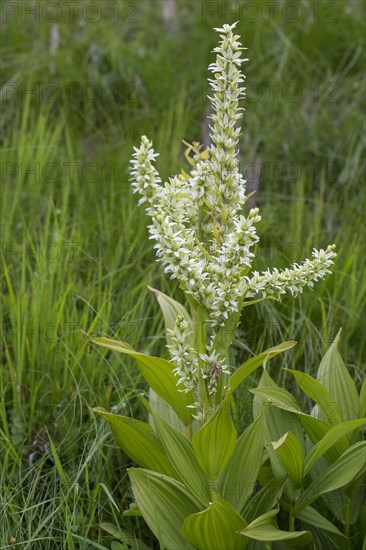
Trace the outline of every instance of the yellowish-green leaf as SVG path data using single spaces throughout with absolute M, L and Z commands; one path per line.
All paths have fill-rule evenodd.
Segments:
M 316 510 L 312 507 L 308 506 L 297 514 L 296 518 L 307 526 L 315 527 L 317 529 L 321 531 L 323 536 L 327 536 L 333 543 L 337 550 L 348 550 L 349 544 L 346 536 L 331 522 L 324 517 Z
M 194 547 L 180 535 L 180 531 L 186 518 L 192 514 L 198 512 L 201 506 L 180 482 L 158 473 L 140 468 L 130 468 L 128 471 L 135 500 L 146 522 L 150 529 L 159 540 L 162 547 L 168 550 L 194 550 Z
M 171 425 L 178 429 L 183 433 L 185 429 L 185 425 L 179 418 L 172 407 L 165 401 L 151 388 L 149 390 L 149 403 L 151 410 L 155 412 L 165 420 Z M 149 421 L 150 425 L 154 428 L 154 422 L 151 413 L 149 413 Z
M 277 441 L 272 443 L 273 448 L 280 457 L 285 469 L 294 485 L 297 488 L 302 485 L 303 475 L 303 455 L 302 448 L 295 435 L 291 432 L 287 432 Z
M 286 369 L 294 376 L 300 388 L 314 401 L 318 404 L 322 412 L 330 423 L 334 424 L 342 422 L 342 418 L 340 408 L 333 395 L 331 395 L 323 385 L 316 379 L 305 373 L 291 369 Z
M 265 402 L 270 403 L 280 408 L 285 411 L 299 415 L 303 414 L 300 407 L 297 402 L 294 398 L 288 391 L 283 388 L 277 387 L 259 387 L 254 389 L 248 390 L 256 396 L 260 396 Z
M 218 501 L 211 504 L 206 510 L 189 516 L 185 521 L 181 532 L 184 538 L 190 542 L 193 546 L 199 550 L 245 550 L 247 543 L 237 532 L 245 527 L 246 523 L 236 510 L 227 501 Z
M 192 418 L 191 409 L 186 407 L 193 404 L 193 398 L 190 392 L 186 393 L 178 391 L 176 383 L 177 379 L 173 372 L 175 366 L 170 362 L 160 358 L 147 355 L 132 350 L 128 344 L 121 342 L 105 338 L 96 338 L 91 341 L 101 346 L 133 357 L 137 362 L 142 375 L 146 381 L 163 400 L 170 404 L 184 424 L 188 425 L 192 423 Z
M 246 505 L 244 510 L 243 515 L 248 523 L 254 521 L 256 517 L 258 517 L 270 511 L 278 502 L 282 495 L 287 477 L 273 477 L 260 489 Z
M 204 472 L 201 468 L 194 453 L 191 441 L 177 429 L 171 426 L 156 414 L 153 414 L 155 427 L 159 438 L 171 463 L 172 466 L 184 484 L 196 497 L 201 502 L 203 506 L 207 506 L 209 501 L 209 480 Z
M 259 417 L 256 421 L 249 425 L 237 440 L 236 447 L 229 463 L 225 470 L 221 475 L 219 484 L 220 488 L 220 492 L 227 501 L 237 510 L 241 512 L 247 500 L 253 492 L 261 464 L 263 451 L 263 418 Z
M 179 315 L 182 315 L 187 321 L 190 327 L 190 330 L 193 331 L 193 323 L 191 318 L 186 308 L 181 304 L 175 300 L 171 298 L 162 292 L 149 286 L 148 285 L 149 290 L 153 292 L 159 304 L 163 314 L 165 326 L 167 343 L 170 344 L 171 342 L 171 337 L 168 332 L 168 330 L 174 330 L 176 320 Z M 191 344 L 193 344 L 193 333 L 192 338 Z
M 296 539 L 296 547 L 307 544 L 312 540 L 312 535 L 307 531 L 296 532 L 298 531 L 289 532 L 280 530 L 273 524 L 274 517 L 278 514 L 279 509 L 275 509 L 268 512 L 257 518 L 246 527 L 240 531 L 242 535 L 250 540 L 255 540 L 265 542 L 290 541 Z
M 95 408 L 91 410 L 109 422 L 114 436 L 118 444 L 129 457 L 137 464 L 143 467 L 163 473 L 169 476 L 178 478 L 176 472 L 169 461 L 163 446 L 155 433 L 149 424 L 132 418 L 108 412 L 101 408 Z
M 358 442 L 345 451 L 337 461 L 324 470 L 320 476 L 316 478 L 302 494 L 297 502 L 296 513 L 297 513 L 309 505 L 321 495 L 344 486 L 351 482 L 365 466 L 366 462 L 366 442 Z
M 234 392 L 239 385 L 259 367 L 262 365 L 265 359 L 269 360 L 279 354 L 290 349 L 296 345 L 296 341 L 288 341 L 266 350 L 260 354 L 250 359 L 244 363 L 235 371 L 231 377 L 230 382 L 230 393 Z
M 359 413 L 358 400 L 359 398 L 356 386 L 348 370 L 345 365 L 339 352 L 337 346 L 340 335 L 340 330 L 335 339 L 324 356 L 319 367 L 317 375 L 318 380 L 328 391 L 333 397 L 340 412 L 341 417 L 344 421 L 356 419 Z M 362 415 L 366 416 L 366 413 Z
M 348 421 L 333 427 L 324 435 L 320 441 L 314 445 L 307 455 L 304 462 L 304 475 L 306 475 L 317 461 L 332 447 L 341 439 L 346 437 L 345 436 L 350 432 L 360 427 L 366 423 L 366 418 Z M 346 444 L 347 446 L 347 439 Z
M 209 477 L 215 478 L 224 470 L 233 454 L 235 448 L 237 437 L 237 433 L 234 426 L 230 410 L 230 397 L 228 394 L 218 409 L 211 419 L 205 424 L 193 435 L 192 440 L 193 448 L 199 463 Z

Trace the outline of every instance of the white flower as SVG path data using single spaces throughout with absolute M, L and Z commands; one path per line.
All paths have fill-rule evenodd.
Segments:
M 214 331 L 225 324 L 230 315 L 241 310 L 244 300 L 253 298 L 260 299 L 272 296 L 279 298 L 287 292 L 297 295 L 306 286 L 311 288 L 316 281 L 327 274 L 335 256 L 334 246 L 330 246 L 325 250 L 313 250 L 313 260 L 306 260 L 300 265 L 294 264 L 291 269 L 256 272 L 250 273 L 254 257 L 253 250 L 259 240 L 256 231 L 256 224 L 261 220 L 257 209 L 252 209 L 246 217 L 242 211 L 246 201 L 245 180 L 239 172 L 238 159 L 238 141 L 241 129 L 236 125 L 243 114 L 238 102 L 245 96 L 244 77 L 240 69 L 244 61 L 239 36 L 233 34 L 235 23 L 216 30 L 220 33 L 221 41 L 215 49 L 216 60 L 208 67 L 213 76 L 209 80 L 212 93 L 209 97 L 212 107 L 210 134 L 211 143 L 207 150 L 201 153 L 198 144 L 194 144 L 187 150 L 194 153 L 190 158 L 193 165 L 191 173 L 172 177 L 163 186 L 155 166 L 157 155 L 147 137 L 143 136 L 140 148 L 135 148 L 131 165 L 131 174 L 134 190 L 141 195 L 140 203 L 146 203 L 146 212 L 153 219 L 149 229 L 155 244 L 157 256 L 165 267 L 165 272 L 178 279 L 183 290 L 193 298 L 196 303 L 207 310 L 209 320 Z M 169 349 L 175 358 L 180 383 L 188 390 L 191 386 L 187 378 L 195 376 L 192 350 L 185 349 L 185 364 L 181 355 L 183 348 Z

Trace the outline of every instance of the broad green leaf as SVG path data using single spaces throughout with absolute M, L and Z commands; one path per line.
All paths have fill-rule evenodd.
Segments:
M 293 341 L 289 341 L 281 343 L 277 346 L 270 348 L 266 350 L 260 354 L 250 359 L 241 365 L 233 374 L 230 379 L 230 392 L 233 393 L 239 385 L 259 367 L 261 366 L 266 358 L 268 360 L 283 352 L 288 350 L 295 346 L 297 342 Z
M 281 459 L 285 469 L 294 485 L 297 488 L 302 485 L 303 475 L 303 454 L 301 446 L 294 434 L 292 432 L 288 432 L 275 442 L 272 442 L 273 449 L 277 452 Z
M 249 524 L 251 522 L 257 517 L 264 514 L 272 509 L 278 502 L 282 495 L 286 481 L 286 477 L 272 477 L 253 497 L 246 505 L 243 514 L 243 516 Z
M 312 536 L 308 531 L 295 532 L 297 531 L 289 532 L 280 530 L 273 524 L 273 520 L 280 510 L 276 509 L 268 512 L 257 518 L 246 527 L 239 532 L 249 539 L 265 542 L 290 541 L 296 538 L 296 547 L 310 543 Z
M 246 526 L 246 523 L 237 511 L 226 501 L 218 501 L 211 504 L 210 507 L 203 511 L 189 516 L 185 521 L 181 533 L 185 539 L 189 541 L 193 546 L 199 550 L 245 550 L 247 543 L 237 532 Z
M 142 515 L 150 529 L 159 540 L 162 547 L 166 550 L 195 550 L 179 533 L 185 520 L 190 514 L 200 511 L 200 505 L 193 496 L 188 493 L 183 484 L 175 480 L 161 474 L 140 468 L 130 468 L 128 471 L 134 496 Z
M 341 412 L 338 404 L 335 399 L 319 381 L 305 373 L 291 369 L 286 369 L 294 376 L 300 388 L 314 401 L 318 404 L 322 412 L 330 423 L 334 424 L 337 423 L 342 422 Z
M 228 394 L 212 418 L 195 433 L 192 438 L 192 442 L 193 448 L 199 463 L 208 476 L 215 479 L 226 467 L 234 451 L 237 439 L 237 434 L 233 422 L 230 409 L 230 397 Z
M 299 405 L 292 395 L 288 391 L 283 388 L 277 387 L 260 387 L 253 389 L 248 390 L 255 395 L 262 397 L 264 401 L 275 405 L 285 411 L 299 415 L 303 414 Z
M 149 286 L 148 285 L 149 290 L 153 292 L 156 297 L 159 304 L 161 308 L 163 315 L 165 324 L 167 344 L 171 344 L 171 337 L 168 332 L 168 329 L 172 330 L 175 326 L 175 323 L 178 316 L 181 315 L 186 319 L 190 326 L 193 332 L 193 323 L 191 318 L 186 308 L 181 304 L 168 296 L 162 292 Z M 193 345 L 193 336 L 191 342 Z
M 163 359 L 143 354 L 132 350 L 130 346 L 124 343 L 104 338 L 96 338 L 91 341 L 108 349 L 110 349 L 134 357 L 138 364 L 142 375 L 146 381 L 163 400 L 170 404 L 179 417 L 185 425 L 192 424 L 192 418 L 191 409 L 186 407 L 193 404 L 193 398 L 191 393 L 179 392 L 176 385 L 177 379 L 173 372 L 175 368 L 174 364 Z
M 209 480 L 201 468 L 194 453 L 191 441 L 177 429 L 171 426 L 155 413 L 154 416 L 154 422 L 157 434 L 173 467 L 180 479 L 202 504 L 203 506 L 207 506 L 209 499 Z
M 178 477 L 174 469 L 171 465 L 165 452 L 164 448 L 159 439 L 149 424 L 132 418 L 108 412 L 101 408 L 95 408 L 91 410 L 109 422 L 114 436 L 118 444 L 129 457 L 140 466 L 159 472 L 163 473 L 171 477 Z
M 296 508 L 296 514 L 317 499 L 321 495 L 328 492 L 333 491 L 350 483 L 359 473 L 365 467 L 366 461 L 366 442 L 360 442 L 355 444 L 344 452 L 338 460 L 327 468 L 320 476 L 316 478 L 302 494 L 299 499 Z
M 288 432 L 292 431 L 300 443 L 304 446 L 303 430 L 299 421 L 298 416 L 292 412 L 302 412 L 296 401 L 289 392 L 280 388 L 276 384 L 264 369 L 257 388 L 253 391 L 254 395 L 253 406 L 254 408 L 253 413 L 255 418 L 262 413 L 264 417 L 264 439 L 267 452 L 270 459 L 273 474 L 277 477 L 285 477 L 287 473 L 280 457 L 274 450 L 272 446 L 272 442 L 277 440 Z M 277 407 L 272 405 L 268 395 L 274 396 L 279 395 L 281 400 L 285 402 L 285 406 Z M 294 489 L 292 485 L 288 479 L 284 490 L 286 495 L 290 498 L 294 497 L 293 493 Z
M 185 428 L 184 423 L 180 420 L 178 416 L 170 405 L 165 401 L 151 388 L 149 390 L 149 404 L 152 410 L 158 414 L 171 425 L 184 432 Z M 154 428 L 153 416 L 149 413 L 149 421 L 150 425 Z
M 222 474 L 219 482 L 220 492 L 225 499 L 240 513 L 247 500 L 253 492 L 261 464 L 263 451 L 263 419 L 261 416 L 245 430 L 238 439 L 235 448 L 234 452 L 225 470 Z
M 347 421 L 331 428 L 315 446 L 310 450 L 305 459 L 304 466 L 304 476 L 308 473 L 317 460 L 322 456 L 341 439 L 345 437 L 350 432 L 358 428 L 366 423 L 366 418 L 362 418 L 362 419 Z M 347 446 L 347 440 L 345 442 Z
M 348 370 L 345 365 L 339 352 L 337 346 L 340 334 L 340 330 L 335 339 L 324 356 L 318 369 L 317 378 L 320 383 L 325 387 L 335 400 L 343 420 L 345 421 L 357 418 L 359 413 L 358 401 L 359 397 L 356 387 Z
M 254 394 L 262 397 L 275 406 L 288 413 L 292 413 L 298 416 L 308 435 L 312 442 L 315 444 L 332 428 L 332 424 L 321 420 L 311 415 L 302 412 L 299 406 L 290 393 L 286 389 L 270 387 L 268 388 L 262 387 L 257 389 L 249 390 Z M 337 459 L 349 446 L 348 442 L 344 439 L 340 439 L 326 452 L 325 456 L 328 460 L 333 461 Z
M 297 514 L 297 519 L 299 520 L 307 526 L 315 528 L 322 532 L 322 534 L 329 537 L 335 546 L 339 550 L 346 550 L 350 547 L 346 536 L 343 535 L 335 525 L 324 517 L 316 510 L 312 507 L 308 506 Z
M 301 415 L 300 420 L 307 434 L 314 445 L 318 443 L 326 434 L 333 426 L 331 424 L 311 415 Z M 333 446 L 328 449 L 324 455 L 327 460 L 334 462 L 343 452 L 349 448 L 349 443 L 344 438 L 340 438 Z

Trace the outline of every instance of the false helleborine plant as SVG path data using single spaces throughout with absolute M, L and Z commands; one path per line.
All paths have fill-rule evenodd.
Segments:
M 327 274 L 335 256 L 334 245 L 313 252 L 312 258 L 284 270 L 257 272 L 252 269 L 258 237 L 255 229 L 260 217 L 257 207 L 242 213 L 247 199 L 245 181 L 239 171 L 238 153 L 240 100 L 245 94 L 241 69 L 243 48 L 233 31 L 236 24 L 218 29 L 221 41 L 215 49 L 216 61 L 209 66 L 212 110 L 211 144 L 205 151 L 195 142 L 187 148 L 186 157 L 192 168 L 189 174 L 183 170 L 163 185 L 155 166 L 156 154 L 148 138 L 144 136 L 130 161 L 133 186 L 152 221 L 149 229 L 159 258 L 172 278 L 176 278 L 186 295 L 190 311 L 174 300 L 153 288 L 164 315 L 170 361 L 136 352 L 127 344 L 103 338 L 93 340 L 102 346 L 134 357 L 150 389 L 150 400 L 144 402 L 149 412 L 149 423 L 94 409 L 110 422 L 118 443 L 140 468 L 129 468 L 129 474 L 138 509 L 164 549 L 239 550 L 250 546 L 258 548 L 301 546 L 322 535 L 336 548 L 347 547 L 347 537 L 310 505 L 322 494 L 342 488 L 364 474 L 366 450 L 358 435 L 365 416 L 358 393 L 346 368 L 339 362 L 338 379 L 346 381 L 353 412 L 352 416 L 324 414 L 327 404 L 339 402 L 341 396 L 312 378 L 293 371 L 300 386 L 317 404 L 316 413 L 305 414 L 289 393 L 278 387 L 265 370 L 268 360 L 294 346 L 295 342 L 282 343 L 251 358 L 235 370 L 229 365 L 228 354 L 243 308 L 267 298 L 278 299 L 287 292 L 295 296 Z M 238 438 L 230 410 L 233 391 L 262 364 L 265 368 L 255 396 L 254 420 Z M 321 457 L 322 469 L 317 480 L 306 477 Z M 347 530 L 358 517 L 357 510 L 347 508 Z M 275 518 L 281 512 L 281 530 Z M 296 532 L 295 523 L 305 528 Z M 350 496 L 342 493 L 346 503 Z

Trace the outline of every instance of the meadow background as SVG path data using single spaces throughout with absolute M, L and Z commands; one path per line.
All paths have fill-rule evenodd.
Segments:
M 261 246 L 256 268 L 283 267 L 309 256 L 313 246 L 322 247 L 335 241 L 339 255 L 332 276 L 294 301 L 288 296 L 281 304 L 270 302 L 246 308 L 231 359 L 234 364 L 286 339 L 298 340 L 297 347 L 271 362 L 271 375 L 289 388 L 300 401 L 302 397 L 280 369 L 283 365 L 315 374 L 323 353 L 342 326 L 340 351 L 355 380 L 361 382 L 365 368 L 365 293 L 364 190 L 365 141 L 363 127 L 365 50 L 363 1 L 233 2 L 76 0 L 72 2 L 3 0 L 2 5 L 1 157 L 2 203 L 1 228 L 2 246 L 2 361 L 0 377 L 0 547 L 26 550 L 116 548 L 116 540 L 100 526 L 107 522 L 119 526 L 120 548 L 134 547 L 134 533 L 145 541 L 144 549 L 158 547 L 141 519 L 125 513 L 133 500 L 125 472 L 129 462 L 115 444 L 107 426 L 89 411 L 95 405 L 141 417 L 144 413 L 137 395 L 147 389 L 133 361 L 90 345 L 88 335 L 106 335 L 126 341 L 140 350 L 164 354 L 163 320 L 148 284 L 182 300 L 177 284 L 168 281 L 157 264 L 146 227 L 148 221 L 131 191 L 127 169 L 132 150 L 145 132 L 152 139 L 159 156 L 158 167 L 165 178 L 185 165 L 183 140 L 207 142 L 207 69 L 217 37 L 211 28 L 239 20 L 238 31 L 248 49 L 246 110 L 240 146 L 240 162 L 250 190 L 256 191 L 250 203 L 261 207 Z M 240 429 L 250 416 L 251 400 L 246 389 L 255 385 L 259 374 L 253 374 L 239 395 L 236 422 Z

